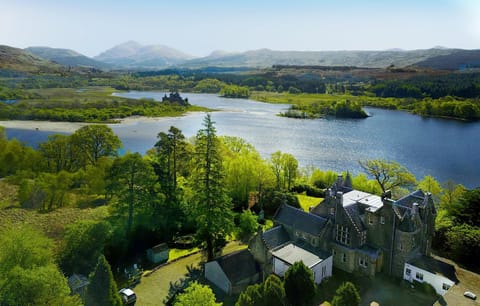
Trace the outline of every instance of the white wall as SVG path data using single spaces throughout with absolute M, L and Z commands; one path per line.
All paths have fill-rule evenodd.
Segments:
M 415 279 L 419 282 L 426 282 L 433 286 L 438 294 L 443 295 L 448 291 L 443 288 L 443 283 L 451 287 L 456 283 L 443 276 L 434 274 L 425 270 L 419 268 L 407 263 L 405 263 L 403 275 L 403 278 L 408 281 L 413 282 Z M 423 274 L 423 280 L 416 278 L 417 272 Z M 407 275 L 407 269 L 410 269 L 411 271 L 410 275 Z
M 205 264 L 205 278 L 212 282 L 213 283 L 225 292 L 230 294 L 231 288 L 231 284 L 229 280 L 220 266 L 217 261 L 212 261 Z
M 283 277 L 285 273 L 288 269 L 290 266 L 290 265 L 275 257 L 273 257 L 273 272 L 278 275 L 278 276 Z
M 331 256 L 330 256 L 312 268 L 312 272 L 314 272 L 314 280 L 316 284 L 320 284 L 322 281 L 324 279 L 332 276 L 333 257 Z M 324 272 L 322 276 L 322 268 Z

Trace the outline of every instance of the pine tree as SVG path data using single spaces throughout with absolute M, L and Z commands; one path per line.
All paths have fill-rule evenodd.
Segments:
M 215 248 L 219 247 L 221 243 L 225 241 L 225 237 L 230 233 L 233 226 L 232 204 L 224 186 L 224 172 L 220 150 L 220 145 L 215 131 L 214 123 L 211 118 L 209 113 L 204 120 L 204 128 L 198 131 L 196 138 L 196 145 L 195 168 L 193 174 L 193 189 L 195 193 L 197 230 L 196 236 L 201 241 L 206 242 L 207 260 L 213 260 Z
M 110 266 L 104 255 L 100 255 L 95 269 L 90 276 L 90 284 L 88 285 L 85 300 L 85 305 L 88 306 L 118 306 L 122 305 L 122 304 L 115 281 L 112 274 Z
M 305 266 L 303 262 L 296 262 L 286 271 L 285 275 L 284 284 L 286 296 L 289 302 L 293 305 L 303 305 L 310 301 L 315 294 L 315 285 L 312 272 L 309 268 Z

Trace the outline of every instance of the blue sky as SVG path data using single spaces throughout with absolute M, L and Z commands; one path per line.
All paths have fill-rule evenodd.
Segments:
M 65 0 L 61 1 L 45 0 L 0 0 L 0 43 L 16 47 L 43 46 L 69 48 L 89 56 L 94 56 L 115 45 L 130 40 L 135 40 L 142 44 L 164 44 L 196 56 L 204 56 L 215 50 L 238 51 L 266 48 L 277 50 L 381 50 L 393 48 L 422 49 L 437 46 L 472 49 L 480 49 L 480 0 L 406 0 L 402 1 L 376 0 L 289 0 L 198 1 L 190 0 L 116 0 Z

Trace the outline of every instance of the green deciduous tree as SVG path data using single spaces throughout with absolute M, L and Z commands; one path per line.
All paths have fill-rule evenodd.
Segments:
M 356 306 L 360 305 L 361 300 L 358 291 L 352 282 L 344 282 L 336 291 L 332 301 L 332 306 Z
M 42 234 L 28 227 L 20 226 L 13 228 L 6 227 L 0 231 L 0 301 L 4 302 L 8 305 L 78 305 L 78 299 L 68 297 L 70 292 L 65 278 L 53 261 L 53 242 Z
M 126 232 L 130 234 L 134 221 L 135 213 L 143 207 L 150 205 L 153 199 L 156 182 L 156 178 L 152 166 L 138 153 L 128 153 L 122 157 L 116 158 L 109 172 L 107 179 L 107 189 L 110 194 L 113 194 L 119 199 L 114 207 L 114 215 L 118 216 L 122 216 L 126 215 L 127 220 L 126 225 Z
M 199 241 L 206 242 L 207 259 L 210 260 L 214 258 L 214 250 L 225 238 L 232 231 L 233 221 L 231 207 L 231 203 L 224 186 L 224 171 L 222 163 L 222 158 L 220 150 L 220 144 L 216 134 L 214 123 L 211 118 L 209 113 L 204 119 L 203 128 L 199 130 L 196 136 L 195 158 L 194 161 L 195 168 L 191 178 L 193 186 L 192 186 L 195 196 L 193 200 L 196 205 L 197 237 Z
M 360 166 L 370 175 L 377 181 L 383 192 L 387 190 L 396 188 L 397 187 L 408 187 L 413 185 L 416 181 L 414 176 L 404 167 L 397 163 L 393 161 L 379 160 L 367 160 L 365 161 L 360 161 Z
M 107 125 L 89 125 L 81 128 L 70 136 L 72 143 L 79 154 L 80 154 L 82 162 L 82 166 L 89 164 L 95 165 L 98 159 L 104 156 L 117 156 L 117 151 L 121 146 L 121 141 Z
M 248 210 L 245 210 L 239 215 L 238 220 L 237 233 L 238 237 L 240 240 L 248 242 L 249 238 L 255 233 L 258 227 L 257 216 L 247 209 Z
M 88 285 L 85 297 L 85 306 L 101 306 L 105 305 L 118 306 L 122 305 L 121 299 L 109 264 L 105 257 L 101 254 L 98 258 L 97 264 L 94 270 L 91 274 L 89 278 L 90 283 Z
M 434 198 L 436 204 L 438 202 L 441 194 L 443 190 L 442 189 L 441 185 L 432 176 L 428 175 L 422 179 L 422 180 L 417 183 L 417 188 L 422 190 L 425 192 L 430 192 Z
M 105 245 L 112 233 L 112 229 L 109 223 L 102 221 L 102 222 L 87 220 L 85 221 L 79 221 L 68 226 L 65 231 L 60 252 L 60 264 L 63 271 L 69 275 L 76 273 L 87 275 L 91 272 L 97 263 L 99 256 L 103 254 Z
M 285 272 L 284 286 L 287 299 L 292 305 L 305 305 L 312 299 L 315 294 L 315 285 L 313 277 L 312 271 L 301 262 L 296 262 Z
M 298 162 L 292 154 L 284 153 L 277 151 L 271 154 L 271 165 L 276 178 L 277 184 L 277 189 L 282 190 L 284 189 L 289 190 L 293 185 L 294 181 L 297 176 L 298 168 Z
M 194 282 L 186 288 L 185 291 L 177 296 L 174 303 L 174 306 L 190 306 L 192 305 L 219 306 L 223 304 L 215 302 L 215 296 L 213 292 L 209 287 L 205 285 L 201 285 L 196 282 Z
M 263 285 L 263 291 L 264 291 L 263 295 L 265 303 L 264 305 L 279 306 L 285 305 L 286 295 L 283 282 L 280 278 L 273 274 L 268 276 Z

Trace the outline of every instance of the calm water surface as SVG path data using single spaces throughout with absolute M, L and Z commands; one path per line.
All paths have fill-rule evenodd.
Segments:
M 468 187 L 480 186 L 480 124 L 436 119 L 426 119 L 403 112 L 369 108 L 364 108 L 373 116 L 366 119 L 355 120 L 349 119 L 328 119 L 306 120 L 278 117 L 278 113 L 284 110 L 289 106 L 262 103 L 243 99 L 228 99 L 206 94 L 181 94 L 193 104 L 219 110 L 211 113 L 219 135 L 239 136 L 250 142 L 265 157 L 278 150 L 293 154 L 298 160 L 301 166 L 314 166 L 325 170 L 361 172 L 358 161 L 368 159 L 383 159 L 394 160 L 405 166 L 418 178 L 431 173 L 439 182 L 451 179 Z M 126 123 L 110 126 L 121 139 L 125 150 L 143 153 L 154 145 L 159 131 L 166 132 L 171 125 L 180 128 L 187 137 L 194 136 L 201 126 L 205 113 L 192 113 L 182 117 L 166 118 L 145 122 Z M 14 137 L 33 145 L 46 139 L 48 132 L 7 129 L 8 137 Z M 115 95 L 132 98 L 150 98 L 161 101 L 164 92 L 130 92 Z

